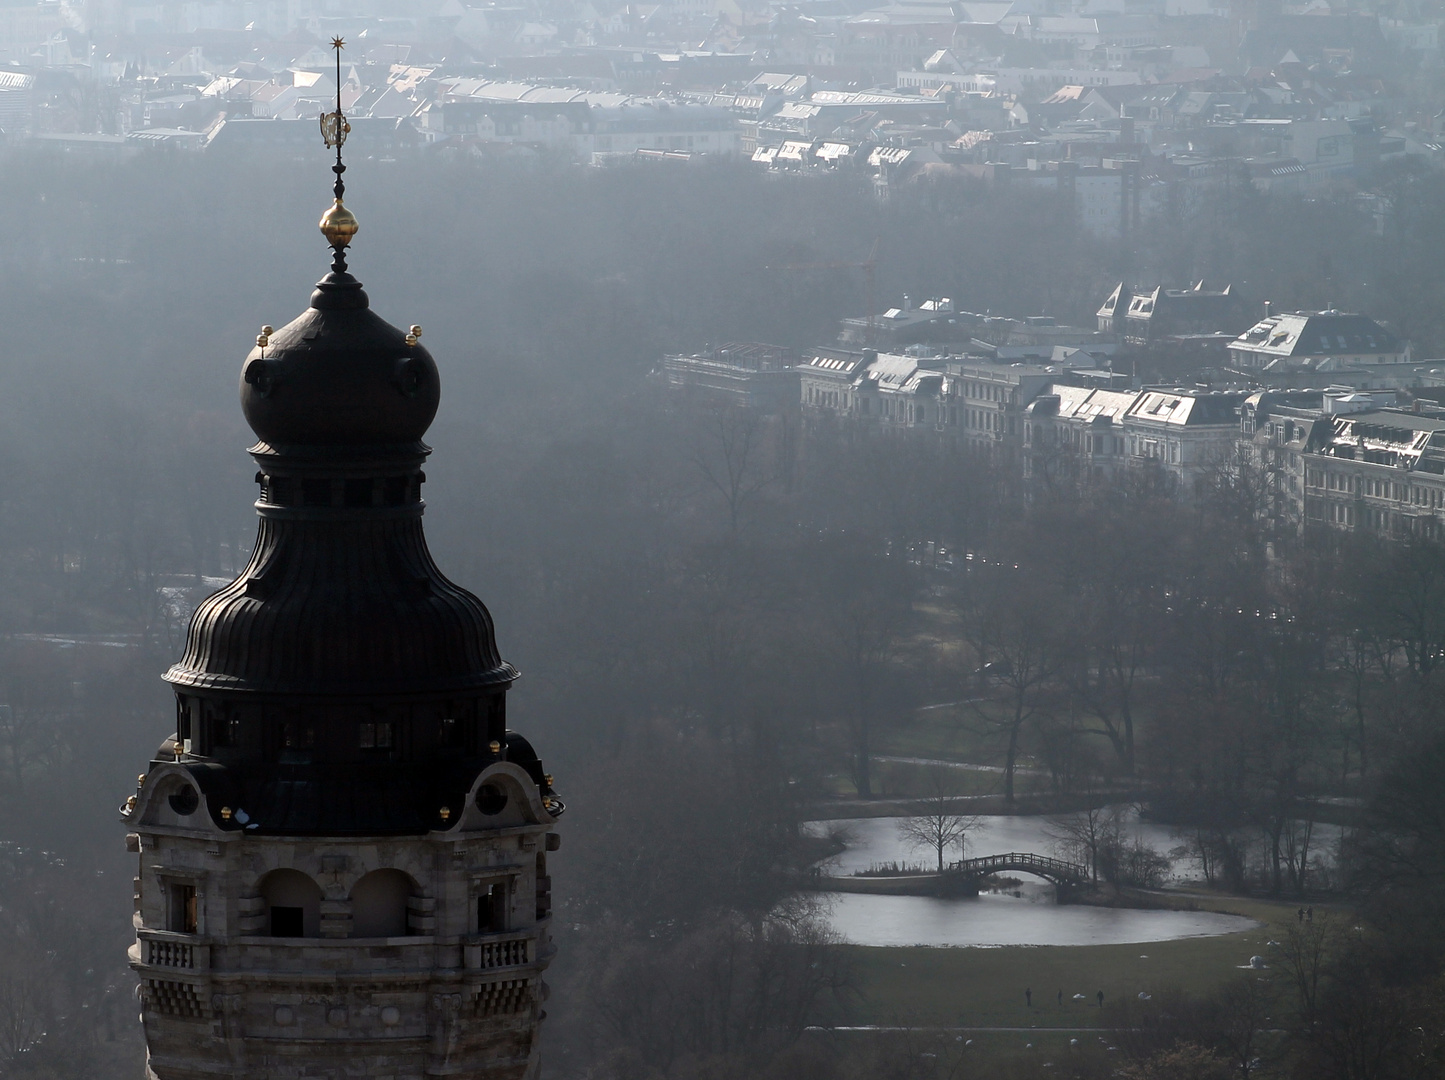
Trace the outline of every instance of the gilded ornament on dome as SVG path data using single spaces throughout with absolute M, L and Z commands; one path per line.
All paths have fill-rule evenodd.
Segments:
M 326 148 L 337 149 L 344 145 L 347 135 L 352 128 L 339 108 L 331 113 L 323 113 L 320 117 L 320 128 Z

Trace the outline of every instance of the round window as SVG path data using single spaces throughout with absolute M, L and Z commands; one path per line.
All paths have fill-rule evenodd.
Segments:
M 169 796 L 168 802 L 172 810 L 179 815 L 188 816 L 194 813 L 199 805 L 199 795 L 194 787 L 187 785 Z
M 500 813 L 505 807 L 507 803 L 507 796 L 504 790 L 497 785 L 487 784 L 481 786 L 478 790 L 475 800 L 477 807 L 483 814 L 492 815 Z

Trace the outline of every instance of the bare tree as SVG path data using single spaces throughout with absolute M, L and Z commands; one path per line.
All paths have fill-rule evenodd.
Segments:
M 1192 858 L 1198 861 L 1208 886 L 1213 887 L 1221 876 L 1234 888 L 1242 883 L 1246 853 L 1246 842 L 1230 819 L 1216 820 L 1206 813 L 1199 821 L 1175 830 L 1173 836 L 1183 842 L 1170 850 L 1172 859 Z
M 1269 979 L 1247 971 L 1220 989 L 1210 1003 L 1209 1019 L 1215 1044 L 1223 1048 L 1237 1075 L 1246 1080 L 1257 1070 L 1262 1035 L 1270 1025 L 1270 1016 L 1278 1000 L 1277 990 Z
M 1441 1057 L 1438 994 L 1422 993 L 1420 987 L 1403 987 L 1384 975 L 1358 945 L 1344 951 L 1331 966 L 1330 978 L 1321 985 L 1315 1015 L 1299 1029 L 1302 1053 L 1296 1074 L 1354 1080 L 1392 1080 L 1396 1077 L 1438 1077 Z
M 914 816 L 900 819 L 897 826 L 899 838 L 911 846 L 932 851 L 936 854 L 938 874 L 944 872 L 944 853 L 955 844 L 959 844 L 961 853 L 967 834 L 978 826 L 978 817 L 957 813 L 958 801 L 942 768 L 937 768 L 930 771 L 929 794 L 921 800 L 922 812 Z
M 25 787 L 27 774 L 33 770 L 42 770 L 60 760 L 66 751 L 62 734 L 65 710 L 18 703 L 0 705 L 0 751 L 4 756 L 12 794 L 19 795 Z
M 7 951 L 5 967 L 0 968 L 0 1072 L 7 1075 L 20 1067 L 34 1047 L 46 1036 L 50 1018 L 50 992 L 47 986 L 49 975 L 45 964 L 34 957 L 21 957 Z
M 1205 463 L 1202 473 L 1196 483 L 1196 496 L 1215 520 L 1232 526 L 1238 538 L 1252 546 L 1260 545 L 1265 523 L 1272 520 L 1278 478 L 1259 459 L 1250 445 L 1237 444 L 1229 450 L 1217 453 Z
M 905 687 L 897 674 L 913 612 L 914 575 L 904 559 L 871 551 L 850 538 L 826 541 L 809 550 L 814 589 L 810 598 L 818 623 L 813 638 L 832 681 L 832 699 L 847 730 L 849 763 L 855 787 L 860 797 L 872 796 L 873 727 L 887 709 L 895 707 Z
M 768 440 L 767 420 L 758 410 L 728 406 L 718 406 L 707 410 L 696 428 L 691 450 L 691 458 L 707 485 L 716 491 L 723 501 L 728 520 L 730 536 L 737 537 L 744 511 L 776 478 L 776 469 L 765 459 Z
M 1139 544 L 1099 543 L 1092 572 L 1085 577 L 1084 626 L 1086 637 L 1078 653 L 1072 681 L 1084 710 L 1098 723 L 1100 732 L 1107 738 L 1125 775 L 1133 776 L 1136 766 L 1135 701 L 1141 674 L 1158 635 L 1155 582 L 1146 572 Z M 1149 540 L 1160 541 L 1156 529 Z M 1114 537 L 1106 533 L 1100 540 L 1111 541 Z
M 1324 911 L 1317 917 L 1313 917 L 1308 921 L 1299 920 L 1288 925 L 1278 945 L 1277 959 L 1295 985 L 1301 1012 L 1306 1016 L 1313 1016 L 1317 1008 L 1320 988 L 1332 952 L 1339 942 L 1339 929 L 1334 918 Z
M 1005 737 L 1004 791 L 1007 802 L 1015 800 L 1015 776 L 1025 728 L 1041 711 L 1048 689 L 1060 669 L 1064 651 L 1058 629 L 1068 624 L 1060 596 L 1050 593 L 1032 570 L 1000 562 L 979 570 L 981 580 L 964 619 L 965 632 L 979 661 L 980 678 L 995 688 L 994 709 L 985 709 L 976 704 L 973 709 L 985 726 Z
M 1364 552 L 1372 572 L 1361 585 L 1362 603 L 1370 608 L 1393 643 L 1404 655 L 1411 671 L 1425 677 L 1445 660 L 1445 563 L 1445 545 L 1433 540 L 1411 536 L 1387 546 L 1366 544 Z
M 1094 883 L 1102 877 L 1108 881 L 1115 881 L 1122 842 L 1122 815 L 1118 806 L 1100 806 L 1075 814 L 1057 816 L 1049 819 L 1048 832 L 1063 857 L 1089 865 Z

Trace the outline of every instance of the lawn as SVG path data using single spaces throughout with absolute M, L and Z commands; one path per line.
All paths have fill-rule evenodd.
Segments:
M 999 706 L 990 701 L 972 701 L 955 705 L 941 705 L 920 709 L 880 726 L 876 739 L 879 753 L 998 765 L 1003 764 L 1003 740 L 996 734 L 988 731 L 985 716 L 991 717 Z
M 1264 925 L 1233 935 L 1125 945 L 1058 947 L 950 948 L 887 948 L 843 946 L 854 963 L 858 1000 L 850 1022 L 857 1024 L 954 1027 L 1093 1028 L 1110 1024 L 1110 1003 L 1173 987 L 1204 995 L 1238 974 L 1253 954 L 1268 954 L 1267 943 L 1281 925 L 1295 918 L 1296 904 L 1201 895 L 1199 907 L 1250 916 Z M 1024 989 L 1033 989 L 1033 1007 L 1025 1007 Z M 1095 994 L 1103 989 L 1106 1007 L 1098 1009 Z M 1085 993 L 1088 1003 L 1072 1002 L 1074 993 Z M 1056 999 L 1061 989 L 1066 1003 L 1061 1008 Z

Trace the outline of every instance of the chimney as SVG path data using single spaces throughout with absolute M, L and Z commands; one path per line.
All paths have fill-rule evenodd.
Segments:
M 1264 317 L 1269 318 L 1271 314 L 1272 302 L 1267 299 L 1264 303 Z
M 1119 141 L 1122 147 L 1128 147 L 1133 145 L 1135 140 L 1134 122 L 1133 118 L 1121 114 L 1120 121 L 1120 136 Z

